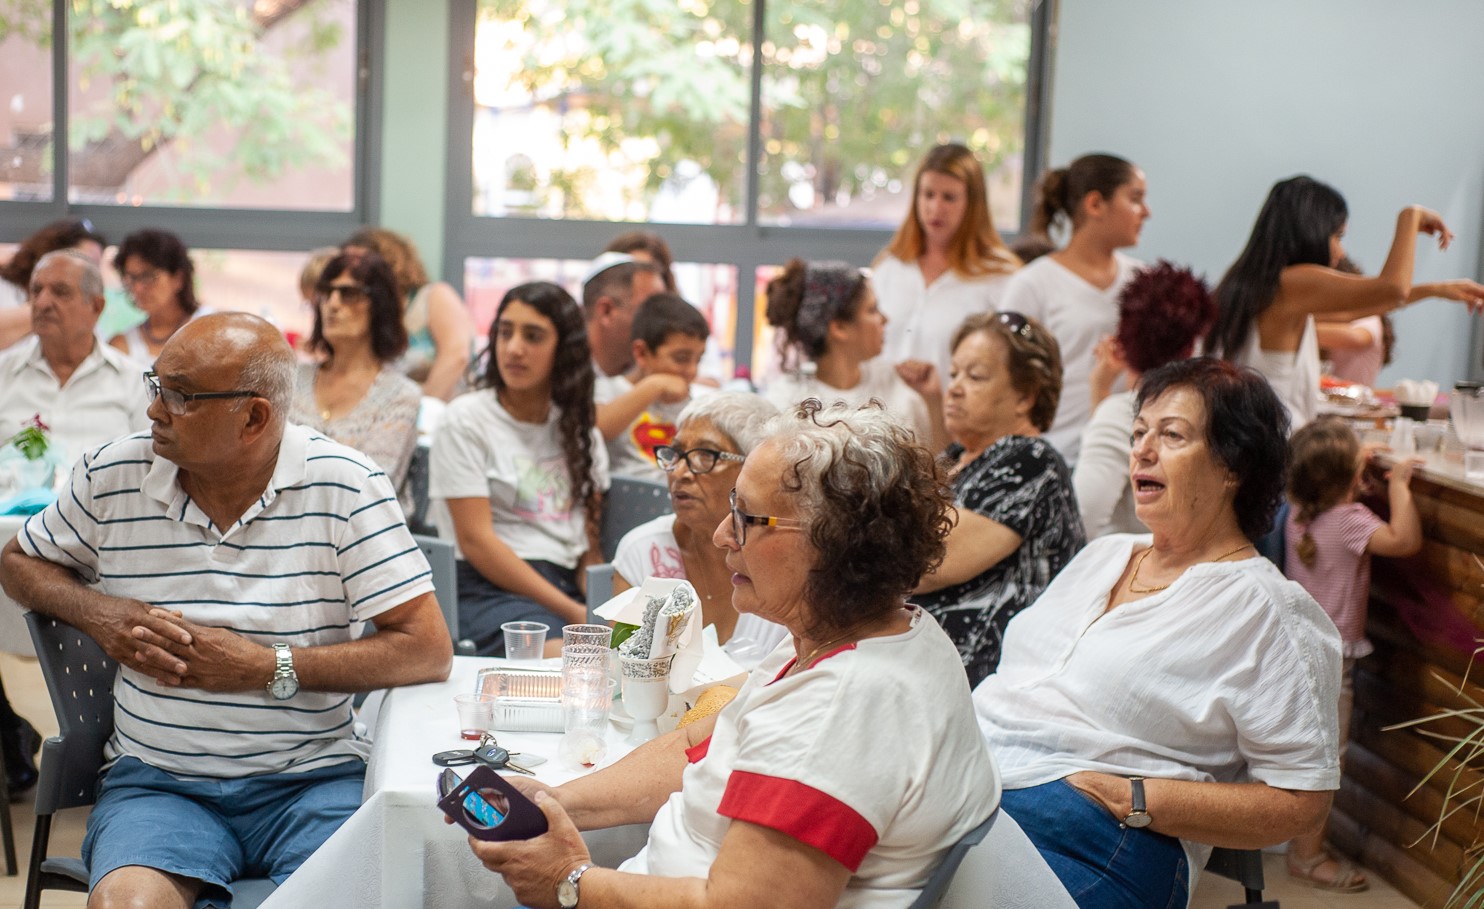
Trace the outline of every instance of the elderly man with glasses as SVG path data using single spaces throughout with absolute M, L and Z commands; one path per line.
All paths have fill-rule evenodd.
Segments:
M 285 421 L 296 360 L 277 329 L 257 317 L 232 312 L 193 319 L 169 340 L 145 380 L 152 431 L 111 442 L 85 455 L 60 501 L 32 519 L 0 555 L 0 581 L 17 602 L 87 631 L 122 666 L 115 688 L 115 729 L 84 845 L 94 905 L 192 906 L 198 898 L 224 905 L 234 878 L 266 876 L 281 882 L 359 806 L 369 744 L 354 735 L 350 692 L 445 679 L 451 662 L 451 641 L 432 590 L 429 568 L 406 528 L 392 488 L 381 469 L 360 453 Z M 169 830 L 170 836 L 140 836 L 146 830 Z

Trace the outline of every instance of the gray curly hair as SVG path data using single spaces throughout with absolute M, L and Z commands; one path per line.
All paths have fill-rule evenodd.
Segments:
M 741 454 L 746 455 L 769 436 L 769 423 L 779 416 L 778 408 L 760 395 L 753 393 L 724 391 L 699 396 L 685 407 L 677 419 L 677 426 L 682 427 L 694 421 L 708 420 L 734 443 Z

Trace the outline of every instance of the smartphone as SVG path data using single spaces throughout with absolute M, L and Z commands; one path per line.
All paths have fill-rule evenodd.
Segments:
M 468 813 L 486 827 L 495 827 L 504 821 L 505 815 L 493 806 L 478 789 L 470 789 L 461 804 Z M 445 769 L 440 777 L 440 797 L 445 796 L 452 792 L 463 782 L 454 771 Z
M 452 819 L 476 838 L 499 841 L 531 838 L 546 833 L 547 827 L 544 813 L 516 788 L 487 765 L 479 765 L 463 780 L 451 769 L 442 770 L 437 782 L 439 807 Z M 507 806 L 505 811 L 498 810 L 483 793 L 491 789 L 504 796 Z

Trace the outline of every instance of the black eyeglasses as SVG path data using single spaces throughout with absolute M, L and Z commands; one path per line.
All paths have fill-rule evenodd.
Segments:
M 148 287 L 152 285 L 162 272 L 158 269 L 149 269 L 149 270 L 133 274 L 126 272 L 121 272 L 121 282 L 125 288 Z
M 1034 341 L 1033 330 L 1027 317 L 1017 312 L 1011 311 L 998 312 L 998 320 L 1013 333 L 1028 341 Z
M 200 400 L 226 399 L 252 397 L 263 397 L 259 393 L 252 391 L 208 392 L 187 394 L 161 385 L 157 374 L 153 369 L 142 374 L 147 390 L 148 398 L 150 403 L 162 398 L 167 412 L 176 416 L 186 415 L 190 403 Z
M 369 293 L 364 287 L 353 285 L 321 285 L 316 290 L 314 301 L 317 306 L 323 306 L 338 292 L 342 305 L 351 306 L 361 305 L 369 300 Z
M 739 510 L 736 505 L 736 492 L 735 487 L 730 494 L 729 502 L 732 520 L 733 532 L 739 546 L 745 545 L 746 535 L 746 526 L 751 525 L 798 529 L 804 526 L 802 521 L 774 516 L 748 514 Z
M 723 460 L 739 462 L 745 461 L 742 455 L 705 448 L 694 448 L 687 450 L 681 450 L 673 446 L 665 445 L 655 447 L 654 454 L 659 464 L 666 472 L 673 471 L 683 458 L 692 474 L 707 474 L 716 467 L 718 462 Z

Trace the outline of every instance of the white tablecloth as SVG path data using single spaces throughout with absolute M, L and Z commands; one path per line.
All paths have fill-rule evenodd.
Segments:
M 453 695 L 472 690 L 476 670 L 502 662 L 488 658 L 456 657 L 449 682 L 394 689 L 388 693 L 375 720 L 375 743 L 367 775 L 364 805 L 262 905 L 266 909 L 337 907 L 408 909 L 415 907 L 514 907 L 517 901 L 499 877 L 485 870 L 471 855 L 463 828 L 446 824 L 436 803 L 435 782 L 441 770 L 430 759 L 434 752 L 469 746 L 458 734 Z M 547 762 L 533 768 L 541 780 L 556 785 L 574 778 L 582 771 L 562 765 L 557 753 L 559 733 L 498 733 L 500 744 L 510 750 L 547 757 Z M 591 832 L 585 837 L 597 863 L 612 868 L 644 846 L 648 827 L 633 826 Z M 617 729 L 609 729 L 609 764 L 629 750 Z M 465 776 L 469 767 L 454 769 Z
M 34 656 L 34 649 L 23 617 L 25 612 L 0 589 L 0 651 L 26 656 Z M 26 518 L 19 516 L 0 516 L 0 548 L 9 542 L 24 524 Z

